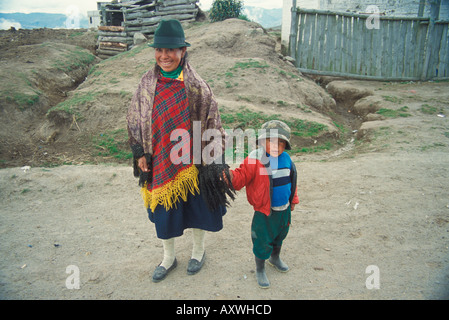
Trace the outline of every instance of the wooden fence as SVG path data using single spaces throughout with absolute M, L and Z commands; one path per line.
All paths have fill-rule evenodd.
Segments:
M 416 80 L 449 79 L 449 21 L 437 21 L 427 18 L 407 18 L 376 16 L 378 20 L 378 29 L 372 27 L 372 20 L 367 21 L 370 15 L 343 13 L 306 9 L 292 8 L 292 20 L 289 50 L 289 55 L 296 59 L 296 66 L 304 73 L 341 76 L 347 76 L 355 78 L 383 80 Z

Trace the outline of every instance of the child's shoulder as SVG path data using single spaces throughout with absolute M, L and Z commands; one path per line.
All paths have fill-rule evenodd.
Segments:
M 262 160 L 265 156 L 266 158 L 266 153 L 264 149 L 262 148 L 258 148 L 254 150 L 248 155 L 248 159 L 258 160 Z
M 293 167 L 296 165 L 293 162 L 293 161 L 290 156 L 287 152 L 284 152 L 280 155 L 279 159 L 282 164 L 288 167 Z

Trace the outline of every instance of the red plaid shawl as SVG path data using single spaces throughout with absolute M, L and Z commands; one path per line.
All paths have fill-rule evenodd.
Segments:
M 154 211 L 158 204 L 163 205 L 167 210 L 176 205 L 177 201 L 181 198 L 186 202 L 189 191 L 194 194 L 198 189 L 198 172 L 196 167 L 192 163 L 192 153 L 190 112 L 184 82 L 182 81 L 161 77 L 157 83 L 152 116 L 152 128 L 153 136 L 152 140 L 153 148 L 153 182 L 143 190 L 145 203 Z M 170 136 L 175 129 L 181 130 L 181 140 L 171 141 Z M 180 151 L 175 153 L 177 160 L 175 165 L 170 156 L 174 147 Z M 184 143 L 190 143 L 185 147 Z M 174 136 L 179 139 L 178 135 Z M 188 152 L 184 152 L 187 148 Z
M 157 155 L 153 151 L 153 136 L 152 125 L 153 119 L 158 118 L 152 116 L 155 98 L 160 93 L 155 90 L 160 79 L 160 68 L 156 63 L 154 68 L 150 70 L 143 76 L 134 95 L 128 110 L 127 117 L 129 140 L 131 146 L 138 144 L 143 147 L 144 152 L 153 156 L 153 166 L 157 164 L 154 158 Z M 201 138 L 206 130 L 211 129 L 218 129 L 222 134 L 222 141 L 201 141 L 201 154 L 207 145 L 212 147 L 216 144 L 220 144 L 224 150 L 226 134 L 222 126 L 217 102 L 208 84 L 201 78 L 190 64 L 187 61 L 183 68 L 183 72 L 186 100 L 189 104 L 190 122 L 196 121 L 201 124 Z M 176 203 L 173 197 L 165 197 L 171 200 L 164 203 L 163 198 L 158 196 L 163 192 L 157 192 L 165 189 L 160 188 L 156 189 L 151 185 L 151 193 L 147 187 L 142 189 L 142 193 L 145 205 L 154 209 L 159 202 L 167 208 Z M 196 189 L 197 174 L 198 170 L 194 164 L 187 170 L 179 171 L 177 181 L 187 181 L 183 184 L 184 188 L 180 190 L 188 190 L 193 193 Z M 196 159 L 194 163 L 201 163 L 201 159 Z M 183 192 L 182 196 L 187 195 L 189 193 Z M 216 157 L 222 157 L 218 153 Z M 159 193 L 157 197 L 155 195 Z

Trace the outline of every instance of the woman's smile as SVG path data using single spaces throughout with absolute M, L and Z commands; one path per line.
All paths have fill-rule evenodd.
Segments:
M 186 52 L 186 47 L 182 48 L 177 48 L 173 49 L 167 48 L 156 48 L 155 56 L 157 63 L 162 69 L 163 71 L 168 72 L 174 71 L 179 65 Z

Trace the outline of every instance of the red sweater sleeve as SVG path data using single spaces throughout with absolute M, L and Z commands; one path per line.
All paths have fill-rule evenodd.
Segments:
M 248 156 L 241 165 L 237 169 L 233 170 L 231 170 L 233 174 L 233 178 L 232 182 L 233 186 L 236 190 L 239 190 L 249 184 L 254 177 L 254 173 L 256 169 L 257 165 L 256 165 L 253 160 L 252 163 L 249 163 L 248 158 Z

